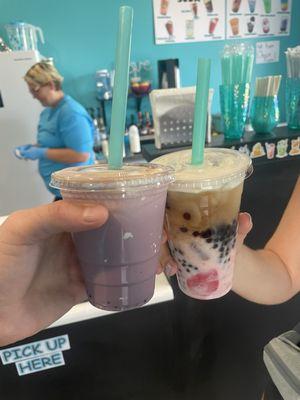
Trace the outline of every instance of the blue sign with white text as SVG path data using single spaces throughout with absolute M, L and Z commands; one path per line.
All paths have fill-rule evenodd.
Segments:
M 24 375 L 60 366 L 65 365 L 63 354 L 62 351 L 71 349 L 68 334 L 34 342 L 19 346 L 17 346 L 0 350 L 0 357 L 3 365 L 15 363 L 19 376 Z

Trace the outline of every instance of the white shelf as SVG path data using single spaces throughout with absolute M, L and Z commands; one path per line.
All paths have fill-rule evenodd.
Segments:
M 120 312 L 109 311 L 105 311 L 92 306 L 89 302 L 85 302 L 75 306 L 68 312 L 65 315 L 48 327 L 51 328 L 59 326 L 78 322 L 100 317 L 104 317 L 108 315 L 114 314 L 118 314 Z M 164 274 L 159 274 L 156 278 L 155 292 L 152 298 L 143 308 L 149 305 L 157 304 L 163 302 L 173 300 L 174 298 L 172 289 L 169 283 Z

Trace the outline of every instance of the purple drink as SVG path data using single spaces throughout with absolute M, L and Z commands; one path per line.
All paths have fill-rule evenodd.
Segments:
M 148 302 L 153 295 L 154 291 L 156 269 L 158 262 L 167 189 L 168 183 L 173 179 L 171 169 L 151 164 L 125 165 L 122 170 L 109 170 L 105 164 L 99 166 L 70 168 L 55 173 L 52 177 L 53 186 L 60 188 L 63 198 L 72 201 L 78 201 L 87 203 L 102 203 L 109 211 L 109 217 L 107 221 L 101 228 L 85 232 L 74 233 L 73 238 L 84 279 L 89 300 L 94 306 L 107 310 L 125 310 L 140 306 Z

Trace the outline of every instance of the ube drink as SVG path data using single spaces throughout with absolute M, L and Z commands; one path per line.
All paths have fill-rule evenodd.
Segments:
M 73 233 L 73 237 L 83 276 L 89 300 L 94 306 L 107 310 L 125 310 L 140 306 L 148 302 L 154 294 L 155 276 L 158 261 L 168 183 L 172 181 L 173 177 L 171 169 L 167 167 L 150 164 L 142 164 L 124 165 L 121 170 L 108 170 L 106 163 L 92 166 L 68 168 L 53 174 L 51 184 L 60 189 L 63 198 L 73 202 L 92 203 L 102 203 L 109 211 L 109 217 L 106 223 L 100 228 L 84 232 Z
M 226 294 L 232 287 L 233 269 L 236 251 L 235 247 L 237 230 L 237 222 L 244 180 L 251 170 L 251 159 L 246 155 L 233 150 L 225 149 L 205 149 L 203 166 L 194 166 L 190 164 L 191 156 L 191 150 L 186 150 L 169 154 L 158 158 L 154 162 L 174 167 L 176 180 L 169 185 L 166 208 L 166 219 L 170 250 L 178 265 L 177 279 L 181 290 L 189 296 L 198 299 L 211 299 L 220 297 Z

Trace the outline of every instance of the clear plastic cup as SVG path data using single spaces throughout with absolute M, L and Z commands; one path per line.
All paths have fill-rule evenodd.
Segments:
M 107 164 L 100 165 L 68 168 L 52 174 L 51 186 L 60 189 L 63 198 L 71 202 L 78 202 L 86 204 L 99 203 L 105 206 L 109 212 L 109 217 L 106 223 L 100 228 L 84 232 L 80 232 L 72 234 L 85 283 L 89 300 L 95 307 L 114 311 L 131 309 L 147 303 L 153 297 L 155 282 L 155 275 L 158 262 L 168 184 L 174 180 L 172 169 L 168 167 L 150 164 L 125 164 L 121 170 L 109 170 Z
M 210 148 L 204 151 L 204 163 L 200 166 L 191 165 L 191 150 L 186 150 L 165 155 L 154 160 L 159 164 L 172 166 L 175 170 L 175 181 L 169 185 L 166 208 L 166 224 L 168 232 L 170 250 L 178 265 L 177 279 L 180 289 L 189 296 L 198 299 L 213 299 L 225 295 L 232 287 L 233 270 L 236 251 L 237 222 L 244 180 L 252 171 L 252 163 L 250 157 L 235 150 Z

